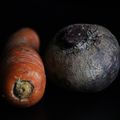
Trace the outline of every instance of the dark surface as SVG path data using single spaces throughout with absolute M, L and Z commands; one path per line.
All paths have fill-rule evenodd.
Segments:
M 53 2 L 55 1 L 49 1 L 45 0 L 40 2 L 35 0 L 33 1 L 28 1 L 24 2 L 20 1 L 12 2 L 11 1 L 2 3 L 0 5 L 0 37 L 1 53 L 7 40 L 9 35 L 10 35 L 17 30 L 24 27 L 30 27 L 36 30 L 40 36 L 41 40 L 41 47 L 40 51 L 43 57 L 44 53 L 45 47 L 50 39 L 51 40 L 55 33 L 61 28 L 70 24 L 77 23 L 93 23 L 102 25 L 109 29 L 117 38 L 119 41 L 120 37 L 119 29 L 120 27 L 119 8 L 113 4 L 111 6 L 107 4 L 101 2 L 96 4 L 96 5 L 85 2 L 71 1 L 67 2 L 59 1 Z M 11 119 L 16 120 L 27 120 L 25 119 L 34 120 L 46 120 L 50 119 L 55 120 L 63 120 L 61 119 L 70 120 L 120 120 L 120 89 L 119 74 L 115 82 L 105 90 L 101 92 L 93 94 L 74 93 L 65 91 L 58 88 L 54 86 L 47 82 L 47 87 L 46 92 L 41 102 L 31 108 L 27 109 L 18 109 L 10 106 L 4 101 L 0 100 L 0 114 L 2 119 L 7 120 Z

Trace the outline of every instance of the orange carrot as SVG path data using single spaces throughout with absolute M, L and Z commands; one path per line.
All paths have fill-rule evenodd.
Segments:
M 3 60 L 2 61 L 2 67 L 3 91 L 5 98 L 12 104 L 21 107 L 29 107 L 35 104 L 41 99 L 43 95 L 45 90 L 46 80 L 45 72 L 43 63 L 38 53 L 35 49 L 39 49 L 38 45 L 39 41 L 37 34 L 35 34 L 35 32 L 30 29 L 22 29 L 13 35 L 7 45 L 5 55 Z M 10 43 L 10 47 L 9 45 Z

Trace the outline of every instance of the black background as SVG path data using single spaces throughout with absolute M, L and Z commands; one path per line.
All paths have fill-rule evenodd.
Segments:
M 5 1 L 0 4 L 0 49 L 2 53 L 4 46 L 7 41 L 9 36 L 17 30 L 24 27 L 30 27 L 34 29 L 39 35 L 41 40 L 41 44 L 40 53 L 43 58 L 45 49 L 47 44 L 53 37 L 58 30 L 70 24 L 77 23 L 88 23 L 99 24 L 104 26 L 108 28 L 117 38 L 119 42 L 120 36 L 119 30 L 120 28 L 120 21 L 119 14 L 120 8 L 114 4 L 107 3 L 99 1 L 94 2 L 82 1 L 55 1 L 51 0 L 47 1 L 47 0 L 42 1 L 38 0 L 30 1 L 14 1 Z M 62 90 L 47 82 L 46 92 L 42 100 L 36 105 L 31 108 L 25 109 L 18 109 L 13 107 L 9 105 L 4 101 L 0 99 L 0 119 L 8 120 L 9 119 L 18 120 L 22 119 L 23 120 L 29 119 L 30 120 L 46 120 L 50 119 L 55 120 L 63 120 L 61 119 L 70 120 L 120 120 L 120 91 L 119 74 L 115 81 L 106 89 L 98 93 L 90 94 L 70 92 Z

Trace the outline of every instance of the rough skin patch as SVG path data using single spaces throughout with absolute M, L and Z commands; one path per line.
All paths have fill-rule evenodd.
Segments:
M 17 80 L 13 89 L 13 92 L 15 96 L 21 100 L 22 99 L 28 98 L 32 93 L 34 88 L 32 84 L 33 83 L 28 82 L 30 81 L 24 80 Z

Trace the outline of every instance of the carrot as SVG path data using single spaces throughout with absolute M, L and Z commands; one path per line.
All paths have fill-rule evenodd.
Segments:
M 39 101 L 40 101 L 43 95 L 45 90 L 46 80 L 45 72 L 43 63 L 38 53 L 35 49 L 39 49 L 37 44 L 39 39 L 38 38 L 36 33 L 29 29 L 22 29 L 13 35 L 8 43 L 6 48 L 5 55 L 2 61 L 2 77 L 3 81 L 2 85 L 3 93 L 8 102 L 9 102 L 14 105 L 20 107 L 29 107 L 35 104 Z M 27 31 L 29 30 L 30 32 Z M 9 46 L 10 43 L 10 48 Z M 36 39 L 37 37 L 37 41 Z

